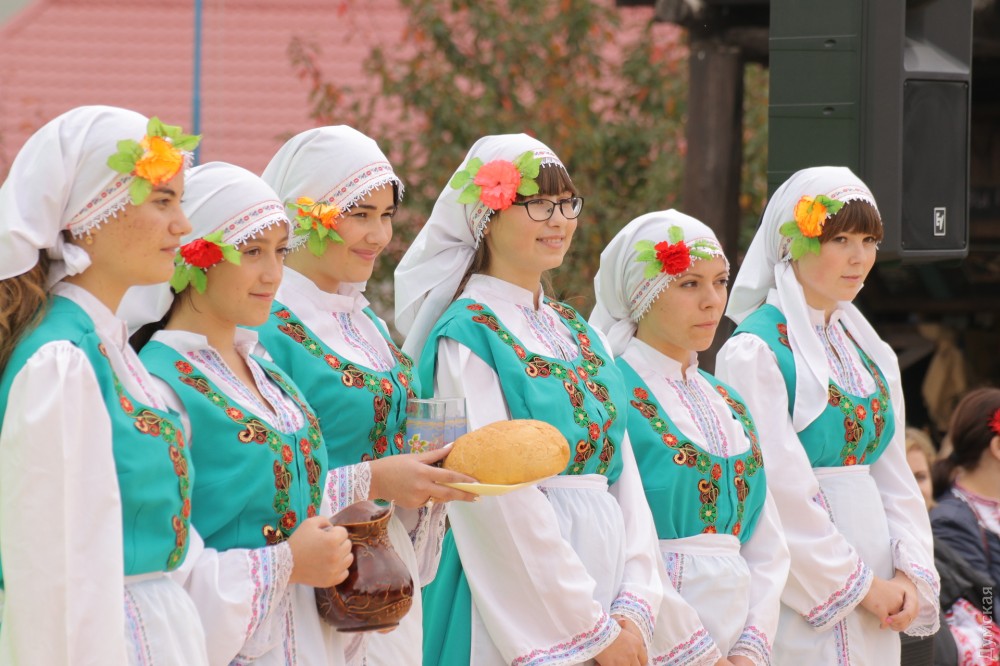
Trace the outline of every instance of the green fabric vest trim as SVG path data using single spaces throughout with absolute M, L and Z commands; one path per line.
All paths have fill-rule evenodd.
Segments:
M 275 300 L 269 320 L 257 329 L 261 341 L 277 364 L 287 372 L 316 408 L 319 414 L 331 468 L 351 465 L 401 452 L 406 438 L 406 403 L 419 389 L 412 372 L 413 361 L 395 345 L 372 311 L 366 307 L 364 312 L 378 327 L 396 360 L 395 366 L 386 372 L 381 372 L 362 367 L 342 357 L 326 345 L 285 306 Z
M 92 320 L 84 310 L 70 299 L 54 296 L 40 324 L 18 344 L 0 380 L 0 429 L 7 409 L 9 394 L 15 375 L 43 345 L 57 341 L 68 341 L 85 353 L 95 373 L 112 427 L 112 444 L 122 508 L 124 575 L 135 575 L 176 569 L 183 560 L 188 546 L 191 507 L 190 492 L 194 477 L 189 452 L 174 413 L 157 409 L 140 402 L 126 391 L 112 368 Z
M 678 428 L 638 374 L 627 362 L 620 358 L 616 361 L 624 376 L 632 397 L 628 418 L 628 431 L 645 492 L 660 539 L 679 539 L 705 533 L 732 534 L 745 543 L 752 535 L 762 511 L 766 495 L 766 484 L 763 460 L 754 422 L 740 396 L 730 387 L 706 372 L 700 371 L 701 375 L 714 386 L 729 408 L 733 418 L 740 423 L 750 443 L 750 448 L 743 453 L 728 457 L 714 455 L 695 445 Z
M 439 338 L 450 338 L 464 345 L 497 372 L 512 418 L 541 420 L 550 423 L 562 432 L 570 444 L 571 456 L 567 467 L 561 474 L 604 474 L 612 484 L 621 474 L 622 462 L 616 451 L 625 434 L 625 420 L 617 407 L 627 399 L 622 376 L 603 347 L 596 332 L 569 306 L 546 299 L 545 304 L 554 310 L 576 338 L 579 355 L 570 362 L 529 352 L 522 342 L 504 327 L 490 309 L 469 299 L 453 302 L 431 332 L 423 352 L 418 370 L 425 393 L 431 393 Z
M 305 418 L 303 426 L 293 433 L 280 433 L 256 415 L 231 402 L 218 386 L 201 373 L 178 350 L 154 340 L 142 349 L 140 356 L 152 373 L 170 385 L 184 405 L 191 423 L 193 464 L 198 471 L 198 481 L 193 490 L 193 523 L 208 546 L 220 550 L 261 547 L 285 541 L 304 518 L 318 515 L 327 465 L 327 456 L 318 421 L 295 387 L 276 366 L 259 357 L 254 358 L 282 390 L 297 403 Z
M 858 396 L 847 392 L 831 381 L 828 388 L 828 400 L 825 410 L 798 435 L 813 467 L 833 467 L 875 463 L 887 448 L 895 433 L 894 410 L 884 375 L 871 358 L 851 339 L 876 384 L 876 391 L 870 396 Z M 787 335 L 787 322 L 783 314 L 774 306 L 766 304 L 747 317 L 733 334 L 752 334 L 763 340 L 775 355 L 786 386 L 789 415 L 793 411 L 796 380 L 794 359 Z
M 469 666 L 471 662 L 471 591 L 459 558 L 452 531 L 447 531 L 442 546 L 441 559 L 434 580 L 422 590 L 423 618 L 423 659 L 421 663 L 427 666 Z

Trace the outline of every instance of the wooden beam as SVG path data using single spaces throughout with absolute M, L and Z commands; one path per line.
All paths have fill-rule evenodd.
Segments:
M 687 148 L 682 197 L 685 212 L 703 221 L 715 231 L 729 257 L 736 257 L 740 216 L 739 199 L 742 158 L 744 59 L 739 49 L 714 39 L 700 39 L 692 35 L 689 62 L 689 84 L 686 129 Z

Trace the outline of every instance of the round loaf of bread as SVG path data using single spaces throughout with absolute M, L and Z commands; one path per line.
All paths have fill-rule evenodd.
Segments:
M 557 428 L 545 422 L 527 419 L 517 419 L 493 423 L 461 436 L 454 443 L 453 448 L 442 464 L 444 468 L 469 475 L 481 483 L 511 485 L 535 480 L 558 474 L 564 470 L 569 461 L 570 451 L 567 440 Z

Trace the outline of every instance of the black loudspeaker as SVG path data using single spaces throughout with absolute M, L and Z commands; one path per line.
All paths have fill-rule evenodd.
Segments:
M 771 0 L 768 181 L 772 192 L 791 172 L 813 165 L 840 165 L 849 167 L 868 184 L 875 196 L 886 228 L 879 256 L 883 258 L 922 261 L 965 257 L 968 251 L 970 84 L 972 49 L 972 1 L 960 0 Z
M 967 177 L 963 171 L 968 163 L 968 112 L 969 86 L 967 82 L 931 81 L 905 81 L 903 90 L 902 197 L 899 248 L 901 253 L 937 253 L 943 248 L 964 250 L 968 243 L 967 224 L 968 194 Z

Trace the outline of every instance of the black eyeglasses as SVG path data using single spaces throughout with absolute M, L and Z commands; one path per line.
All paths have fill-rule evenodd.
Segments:
M 546 199 L 535 199 L 522 202 L 514 202 L 513 205 L 523 206 L 531 219 L 535 221 L 548 221 L 552 216 L 557 205 L 565 219 L 576 219 L 582 211 L 584 201 L 583 197 L 574 196 L 554 202 Z

